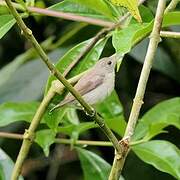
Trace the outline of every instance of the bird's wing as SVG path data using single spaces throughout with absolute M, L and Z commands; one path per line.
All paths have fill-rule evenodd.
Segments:
M 104 78 L 104 74 L 103 76 L 99 75 L 95 75 L 91 76 L 91 72 L 89 73 L 80 79 L 74 87 L 82 96 L 88 92 L 89 92 L 94 89 L 96 88 L 103 83 Z M 62 100 L 67 102 L 65 103 L 68 103 L 74 100 L 75 99 L 73 95 L 70 93 L 68 93 L 68 94 L 64 100 Z M 94 77 L 90 79 L 89 77 Z
M 105 75 L 99 75 L 94 73 L 96 72 L 91 71 L 90 72 L 83 76 L 77 83 L 74 87 L 82 96 L 88 92 L 89 92 L 94 89 L 96 88 L 103 83 L 103 82 Z M 52 107 L 51 112 L 58 108 L 63 106 L 73 101 L 74 100 L 75 100 L 74 96 L 70 93 L 68 93 L 68 94 L 63 101 L 62 101 L 53 108 Z

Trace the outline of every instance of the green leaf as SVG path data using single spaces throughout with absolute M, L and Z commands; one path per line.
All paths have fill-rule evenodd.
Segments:
M 168 53 L 163 48 L 159 47 L 158 48 L 154 59 L 153 68 L 154 69 L 166 75 L 167 75 L 172 78 L 178 82 L 180 82 L 180 79 L 178 75 L 179 70 L 177 66 L 172 62 L 171 58 Z M 134 47 L 130 53 L 131 56 L 137 61 L 141 63 L 143 63 L 145 58 L 146 53 L 146 49 L 143 47 L 147 47 L 148 45 L 148 41 L 149 40 L 145 39 L 135 47 Z
M 125 54 L 129 52 L 133 46 L 146 37 L 151 31 L 152 30 L 154 21 L 149 22 L 151 23 L 137 24 L 132 24 L 132 23 L 126 28 L 122 30 L 115 30 L 113 34 L 113 39 L 112 41 L 114 48 L 117 50 L 115 51 L 123 54 L 123 53 Z M 174 12 L 172 13 L 168 13 L 164 15 L 164 18 L 162 26 L 165 27 L 167 27 L 173 25 L 179 25 L 180 23 L 180 13 L 178 12 Z
M 58 127 L 57 131 L 61 133 L 63 133 L 72 137 L 72 138 L 77 140 L 80 134 L 88 130 L 95 128 L 99 128 L 99 126 L 93 122 L 81 122 L 83 123 L 75 124 L 60 124 L 62 125 Z M 126 125 L 126 123 L 123 116 L 121 116 L 123 115 L 108 119 L 105 120 L 108 126 L 115 132 L 119 135 L 121 136 L 125 133 L 124 132 Z
M 5 15 L 9 14 L 9 11 L 7 7 L 0 4 L 0 15 L 4 15 L 7 14 Z
M 67 125 L 58 127 L 58 132 L 60 132 L 66 134 L 70 136 L 72 136 L 72 134 L 76 134 L 77 139 L 79 135 L 85 131 L 86 131 L 93 128 L 97 128 L 99 126 L 93 122 L 84 122 L 77 125 L 73 124 L 71 124 Z
M 48 127 L 54 131 L 55 132 L 59 131 L 58 130 L 58 126 L 60 122 L 61 123 L 63 121 L 63 117 L 66 112 L 66 109 L 62 108 L 57 111 L 52 112 L 54 113 L 49 113 L 51 108 L 48 108 L 43 119 L 42 119 L 41 123 L 46 123 Z
M 96 109 L 98 113 L 100 113 L 102 117 L 106 119 L 113 118 L 117 116 L 122 115 L 123 111 L 123 109 L 122 104 L 121 104 L 117 94 L 114 90 L 111 95 L 107 97 L 104 101 L 96 105 Z
M 3 67 L 0 71 L 0 86 L 4 85 L 12 76 L 17 69 L 25 62 L 30 59 L 28 58 L 31 57 L 32 53 L 31 52 L 33 51 L 27 51 L 21 55 L 17 56 L 12 62 Z
M 114 90 L 111 95 L 107 97 L 104 101 L 96 105 L 96 109 L 99 114 L 104 118 L 108 126 L 119 135 L 121 136 L 125 133 L 124 132 L 126 126 L 126 122 L 123 115 L 123 109 L 122 104 L 121 104 L 117 94 Z
M 85 0 L 87 1 L 81 0 L 71 0 L 71 1 L 85 6 L 93 10 L 94 10 L 99 13 L 103 14 L 105 16 L 110 17 L 108 18 L 112 19 L 114 18 L 112 14 L 112 12 L 108 5 L 102 0 Z
M 35 0 L 25 0 L 26 4 L 26 6 L 35 6 Z M 42 1 L 39 2 L 38 0 L 37 3 L 40 3 Z M 36 5 L 37 5 L 37 4 L 36 3 Z M 38 7 L 39 7 L 39 6 L 38 5 Z
M 39 105 L 39 103 L 37 102 L 28 102 L 24 103 L 6 102 L 8 103 L 1 104 L 0 107 L 0 115 L 1 113 L 0 120 L 0 127 L 2 127 L 10 124 L 15 122 L 22 121 L 31 122 L 31 121 L 33 118 Z M 56 132 L 57 130 L 58 125 L 62 118 L 62 111 L 58 111 L 53 113 L 54 114 L 49 114 L 49 110 L 48 109 L 42 118 L 41 123 L 45 123 Z
M 147 142 L 148 141 L 157 135 L 162 133 L 166 133 L 168 132 L 162 129 L 164 128 L 168 125 L 165 123 L 155 123 L 151 125 L 150 126 L 147 133 L 143 138 L 142 141 Z
M 78 111 L 74 108 L 68 107 L 66 110 L 66 115 L 65 113 L 64 119 L 68 119 L 66 120 L 72 124 L 78 125 L 80 122 L 79 123 L 79 118 L 77 112 Z
M 180 23 L 180 12 L 178 11 L 174 12 L 169 12 L 164 15 L 163 22 L 163 27 L 166 27 L 175 25 L 179 25 Z
M 0 39 L 10 30 L 15 23 L 16 22 L 12 15 L 1 15 L 0 18 Z
M 88 7 L 81 4 L 77 3 L 72 0 L 65 0 L 67 1 L 63 1 L 53 5 L 54 6 L 50 6 L 48 9 L 59 11 L 61 12 L 72 13 L 82 16 L 90 17 L 100 19 L 108 19 L 105 16 L 99 13 L 92 9 L 88 8 Z
M 103 50 L 105 45 L 106 45 L 107 39 L 107 38 L 100 40 L 90 51 L 78 64 L 79 65 L 75 66 L 68 76 L 68 77 L 72 77 L 76 75 L 81 73 L 82 72 L 87 70 L 94 66 L 95 64 L 99 59 Z
M 112 3 L 118 6 L 122 6 L 128 9 L 129 11 L 136 20 L 138 20 L 138 22 L 142 22 L 142 21 L 138 8 L 138 1 L 136 0 L 111 0 Z
M 6 6 L 0 5 L 0 15 L 5 15 L 6 13 L 6 16 L 9 12 L 8 8 Z
M 9 80 L 0 87 L 0 103 L 5 102 L 11 101 L 15 102 L 24 101 L 32 101 L 41 99 L 43 95 L 43 90 L 49 74 L 49 71 L 40 60 L 39 58 L 30 61 L 20 66 L 13 74 Z M 66 48 L 63 48 L 57 49 L 48 54 L 53 63 L 57 62 L 58 57 L 62 56 L 69 49 L 68 45 Z
M 139 7 L 139 9 L 143 22 L 143 23 L 147 23 L 151 22 L 154 18 L 154 16 L 152 12 L 149 8 L 150 7 L 147 7 L 141 4 Z M 135 23 L 137 23 L 136 21 Z M 132 21 L 133 23 L 133 20 Z
M 105 120 L 107 125 L 109 125 L 107 126 L 119 135 L 119 136 L 123 137 L 125 131 L 126 125 L 127 124 L 125 120 L 123 115 L 115 117 L 114 118 L 108 119 Z
M 84 175 L 84 179 L 87 180 L 92 180 L 92 176 L 94 180 L 104 180 L 108 179 L 108 176 L 110 172 L 111 166 L 104 160 L 101 157 L 94 153 L 80 148 L 76 148 L 77 151 L 79 156 L 80 160 Z
M 75 124 L 65 125 L 63 128 L 62 124 L 58 129 L 58 133 L 59 132 L 69 135 L 71 138 L 71 147 L 73 146 L 78 139 L 80 134 L 84 132 L 93 128 L 97 128 L 98 127 L 97 124 L 96 124 L 93 122 L 82 122 L 84 123 L 80 123 L 76 125 Z
M 76 67 L 72 70 L 68 76 L 69 77 L 71 77 L 80 73 L 88 69 L 94 65 L 97 61 L 99 58 L 106 43 L 107 39 L 103 39 L 96 44 L 86 56 L 86 57 L 81 60 Z M 74 59 L 78 57 L 79 55 L 91 41 L 92 39 L 85 41 L 77 45 L 70 50 L 60 59 L 56 65 L 56 68 L 62 73 L 64 72 Z M 51 75 L 48 80 L 47 82 L 45 94 L 47 92 L 51 85 L 51 82 L 55 79 L 56 79 L 55 77 Z
M 140 159 L 147 163 L 152 165 L 159 170 L 167 173 L 172 175 L 173 176 L 178 179 L 180 179 L 180 150 L 173 144 L 166 141 L 154 140 L 146 143 L 141 144 L 133 146 L 132 148 L 133 150 Z
M 41 130 L 37 132 L 36 131 L 36 136 L 35 141 L 43 150 L 46 156 L 50 155 L 49 154 L 49 149 L 51 145 L 55 142 L 56 133 L 53 131 L 49 129 L 44 129 L 46 130 Z
M 0 105 L 0 115 L 1 113 L 0 120 L 0 127 L 5 126 L 11 123 L 19 121 L 25 121 L 30 122 L 32 119 L 36 110 L 38 107 L 39 103 L 34 102 L 28 103 L 17 103 L 9 102 Z
M 37 57 L 37 54 L 34 48 L 32 48 L 23 53 L 19 55 L 11 62 L 2 68 L 1 67 L 0 74 L 0 86 L 4 85 L 11 77 L 12 79 L 12 77 L 18 68 L 24 63 L 28 61 L 33 59 L 33 58 Z M 53 40 L 52 37 L 50 37 L 47 39 L 42 43 L 41 44 L 44 50 L 48 49 L 50 45 L 51 45 Z
M 63 47 L 61 46 L 76 35 L 78 35 L 79 31 L 80 31 L 84 28 L 88 26 L 88 24 L 83 22 L 82 23 L 80 22 L 74 22 L 70 23 L 67 25 L 66 26 L 61 34 L 61 36 L 58 41 L 57 41 L 53 44 L 53 48 L 59 47 Z
M 113 37 L 112 41 L 113 45 L 116 50 L 116 52 L 120 52 L 123 54 L 125 54 L 129 52 L 134 44 L 133 39 L 138 38 L 142 36 L 145 37 L 147 33 L 148 33 L 151 31 L 152 25 L 150 26 L 151 22 L 152 24 L 153 16 L 149 9 L 144 6 L 140 6 L 141 14 L 142 14 L 142 18 L 144 23 L 143 24 L 135 23 L 132 20 L 128 27 L 121 30 L 117 30 L 117 28 L 113 33 Z M 143 31 L 137 35 L 136 35 L 139 31 Z
M 3 180 L 9 180 L 11 177 L 12 172 L 14 164 L 13 162 L 7 154 L 0 148 L 0 179 Z M 17 179 L 22 180 L 23 180 L 22 176 L 21 176 Z
M 161 132 L 161 130 L 165 127 L 169 125 L 173 125 L 178 128 L 180 129 L 180 98 L 173 98 L 168 100 L 167 100 L 160 103 L 155 106 L 151 109 L 140 119 L 135 131 L 135 134 L 133 138 L 134 139 L 136 140 L 141 138 L 148 134 L 148 136 L 154 136 Z M 153 129 L 154 128 L 153 132 L 151 129 Z
M 113 32 L 113 36 L 112 41 L 113 45 L 116 50 L 116 52 L 120 52 L 120 53 L 124 54 L 128 53 L 131 49 L 133 44 L 133 41 L 132 41 L 135 34 L 137 32 L 147 26 L 144 23 L 143 25 L 139 24 L 131 24 L 133 25 L 129 25 L 127 28 L 123 28 L 125 29 L 118 31 L 120 30 L 116 30 Z
M 132 39 L 132 46 L 136 45 L 136 44 L 147 36 L 152 30 L 154 22 L 154 20 L 149 23 L 145 24 L 145 27 L 142 27 L 142 29 L 137 31 L 133 36 L 135 36 Z M 163 20 L 162 27 L 167 27 L 175 25 L 179 25 L 180 23 L 180 12 L 170 12 L 165 14 Z
M 106 162 L 106 161 L 96 154 L 90 151 L 80 148 L 78 148 L 76 147 L 81 164 L 82 170 L 83 168 L 84 178 L 86 180 L 91 180 L 92 178 L 96 180 L 107 180 L 110 172 L 111 168 L 110 164 Z M 124 179 L 121 175 L 119 180 L 124 180 Z
M 15 2 L 16 2 L 20 5 L 25 9 L 26 9 L 26 5 L 24 1 L 25 0 L 15 0 Z

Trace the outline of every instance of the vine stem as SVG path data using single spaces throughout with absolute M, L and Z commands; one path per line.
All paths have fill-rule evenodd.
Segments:
M 104 121 L 90 105 L 86 103 L 82 97 L 79 92 L 76 91 L 73 87 L 63 76 L 54 66 L 50 61 L 50 60 L 33 35 L 32 31 L 27 27 L 20 16 L 17 11 L 13 6 L 11 0 L 5 0 L 10 10 L 10 11 L 16 20 L 25 37 L 30 41 L 39 55 L 43 61 L 47 66 L 53 75 L 57 77 L 57 78 L 72 94 L 75 97 L 85 110 L 100 127 L 105 134 L 112 143 L 114 147 L 120 155 L 121 151 L 121 148 L 118 143 L 117 139 L 111 130 L 105 123 Z M 24 160 L 26 157 L 28 153 L 33 140 L 34 140 L 34 134 L 37 127 L 49 103 L 52 98 L 52 96 L 45 96 L 34 117 L 31 123 L 29 128 L 25 133 L 23 142 L 18 156 L 14 167 L 11 179 L 13 180 L 17 180 Z M 50 94 L 54 96 L 53 92 Z
M 123 156 L 119 158 L 119 157 L 115 156 L 113 164 L 109 178 L 109 180 L 118 180 L 122 169 L 123 168 L 126 157 L 129 151 L 129 144 L 132 136 L 134 132 L 135 126 L 137 122 L 140 110 L 143 103 L 143 99 L 145 92 L 146 87 L 150 72 L 153 62 L 156 50 L 160 41 L 160 32 L 164 13 L 166 4 L 166 0 L 159 0 L 157 9 L 153 28 L 152 32 L 150 36 L 150 40 L 145 59 L 141 73 L 139 81 L 131 111 L 130 115 L 126 129 L 123 139 L 119 142 L 122 146 L 123 152 Z

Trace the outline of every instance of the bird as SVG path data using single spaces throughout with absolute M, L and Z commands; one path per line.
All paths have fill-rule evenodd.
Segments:
M 114 88 L 115 82 L 115 69 L 116 63 L 119 57 L 117 54 L 115 54 L 109 57 L 105 57 L 99 60 L 88 72 L 84 74 L 74 86 L 75 90 L 79 92 L 83 98 L 89 105 L 93 105 L 97 103 L 102 102 L 105 98 L 111 94 Z M 61 107 L 67 106 L 71 106 L 77 108 L 81 107 L 80 106 L 79 102 L 77 101 L 73 95 L 69 92 L 62 101 L 53 107 L 50 111 L 51 112 Z

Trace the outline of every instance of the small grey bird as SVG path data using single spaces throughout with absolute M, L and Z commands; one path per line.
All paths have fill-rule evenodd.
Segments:
M 114 88 L 115 80 L 115 66 L 119 56 L 115 54 L 110 57 L 106 57 L 99 60 L 92 68 L 92 69 L 82 76 L 79 80 L 75 85 L 74 88 L 81 94 L 84 99 L 88 104 L 93 105 L 104 100 L 106 97 L 110 95 Z M 58 108 L 66 105 L 71 106 L 77 106 L 81 105 L 78 102 L 71 93 L 68 93 L 64 100 L 62 101 L 53 108 L 52 107 L 51 112 L 56 109 Z

